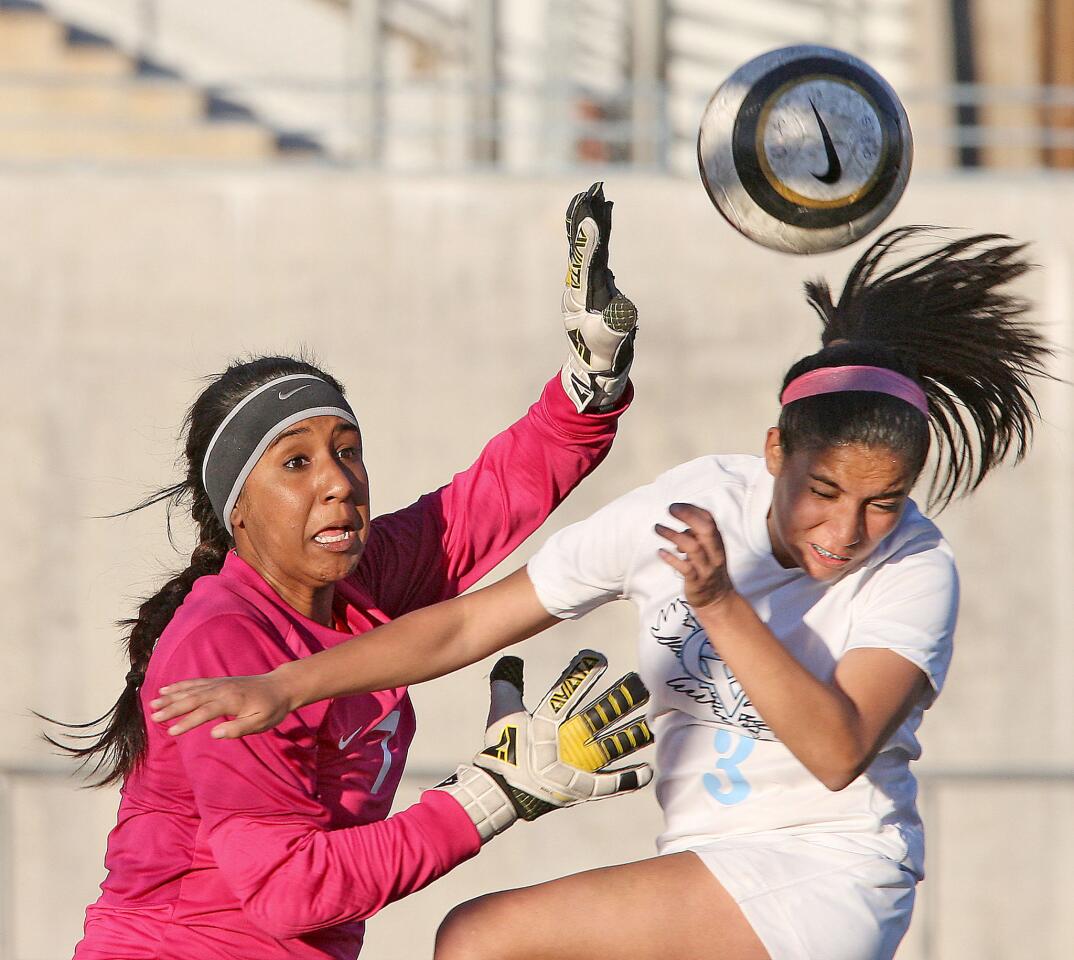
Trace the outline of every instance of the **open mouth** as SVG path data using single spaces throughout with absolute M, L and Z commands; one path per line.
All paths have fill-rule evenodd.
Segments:
M 851 557 L 835 553 L 828 550 L 815 543 L 810 543 L 810 547 L 818 557 L 829 565 L 841 565 L 850 561 Z
M 313 537 L 314 541 L 321 545 L 338 548 L 348 546 L 356 540 L 356 530 L 349 526 L 335 526 L 323 529 Z

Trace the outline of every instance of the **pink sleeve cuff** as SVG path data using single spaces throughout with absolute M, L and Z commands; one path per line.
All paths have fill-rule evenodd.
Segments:
M 578 413 L 563 388 L 559 373 L 545 385 L 538 404 L 546 413 L 549 419 L 562 428 L 562 432 L 570 436 L 584 438 L 601 436 L 607 434 L 614 434 L 619 418 L 631 404 L 634 394 L 633 384 L 629 380 L 623 395 L 610 411 Z
M 449 794 L 439 790 L 425 790 L 421 797 L 421 806 L 428 809 L 435 817 L 442 841 L 444 856 L 454 863 L 460 863 L 471 858 L 481 850 L 481 842 L 477 829 L 462 806 Z

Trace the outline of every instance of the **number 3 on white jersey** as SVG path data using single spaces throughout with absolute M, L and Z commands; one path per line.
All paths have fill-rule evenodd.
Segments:
M 731 733 L 722 729 L 717 731 L 714 741 L 714 747 L 719 758 L 715 765 L 719 774 L 705 773 L 702 778 L 705 789 L 715 800 L 724 805 L 734 805 L 744 801 L 752 789 L 739 767 L 753 751 L 756 742 L 751 738 Z
M 388 743 L 397 731 L 401 716 L 400 709 L 392 710 L 371 732 L 384 732 L 382 743 L 383 759 L 379 773 L 371 789 L 371 794 L 376 794 L 384 783 L 390 768 L 392 759 Z

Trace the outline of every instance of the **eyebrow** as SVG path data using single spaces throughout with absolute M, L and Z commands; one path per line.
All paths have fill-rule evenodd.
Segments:
M 866 498 L 872 500 L 878 500 L 891 498 L 908 495 L 909 490 L 901 486 Z M 841 492 L 843 491 L 839 484 L 832 480 L 821 475 L 810 473 L 809 477 L 816 481 L 832 487 Z
M 278 435 L 269 445 L 267 449 L 271 449 L 284 440 L 294 436 L 305 434 L 309 434 L 311 432 L 310 428 L 298 426 L 285 431 Z
M 281 433 L 270 443 L 267 449 L 271 449 L 284 440 L 292 437 L 311 433 L 310 427 L 296 426 Z M 357 427 L 348 422 L 344 421 L 336 426 L 333 431 L 333 437 L 343 432 L 353 433 L 360 437 L 360 433 Z

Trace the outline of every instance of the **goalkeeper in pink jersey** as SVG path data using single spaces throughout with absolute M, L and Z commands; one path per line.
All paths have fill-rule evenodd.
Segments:
M 208 958 L 355 958 L 362 945 L 364 920 L 386 904 L 419 889 L 478 852 L 481 843 L 513 822 L 519 802 L 541 809 L 633 789 L 649 781 L 646 767 L 594 773 L 603 761 L 556 765 L 561 782 L 555 796 L 543 797 L 539 782 L 515 784 L 469 765 L 407 810 L 388 818 L 416 724 L 406 686 L 309 706 L 268 735 L 221 745 L 202 732 L 176 740 L 145 720 L 149 690 L 194 675 L 260 673 L 328 648 L 405 613 L 463 592 L 511 552 L 606 455 L 630 395 L 628 377 L 637 318 L 632 304 L 616 288 L 606 260 L 612 208 L 597 184 L 572 200 L 567 221 L 570 264 L 562 303 L 571 346 L 568 362 L 522 419 L 488 442 L 474 465 L 402 511 L 372 519 L 359 424 L 337 381 L 310 363 L 266 356 L 229 367 L 196 399 L 186 419 L 186 479 L 141 503 L 187 504 L 200 536 L 188 567 L 142 604 L 128 634 L 130 666 L 124 691 L 90 746 L 64 748 L 123 786 L 117 825 L 109 837 L 102 895 L 88 910 L 78 960 L 204 960 Z M 601 658 L 585 654 L 567 670 L 571 706 L 600 677 Z

